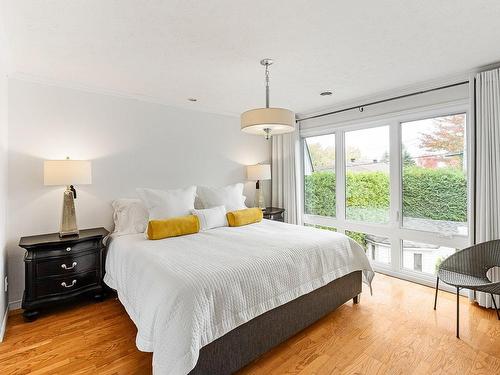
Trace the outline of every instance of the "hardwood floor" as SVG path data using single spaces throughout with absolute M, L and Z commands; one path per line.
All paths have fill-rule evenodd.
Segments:
M 359 305 L 347 303 L 315 324 L 274 349 L 240 371 L 239 375 L 276 374 L 465 374 L 500 374 L 500 323 L 492 310 L 483 309 L 469 303 L 466 298 L 461 298 L 461 340 L 455 339 L 455 295 L 440 291 L 437 311 L 433 311 L 433 289 L 378 274 L 373 285 L 374 295 L 364 292 Z M 0 374 L 150 374 L 152 354 L 139 352 L 135 346 L 136 329 L 121 305 L 116 299 L 109 299 L 102 303 L 84 302 L 70 308 L 62 309 L 43 315 L 34 323 L 24 323 L 19 310 L 10 313 L 5 339 L 0 345 Z

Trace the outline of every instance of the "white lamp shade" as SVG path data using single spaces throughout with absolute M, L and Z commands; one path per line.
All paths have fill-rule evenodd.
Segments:
M 91 171 L 91 162 L 82 160 L 71 160 L 50 160 L 44 161 L 44 185 L 76 185 L 91 184 L 92 180 Z
M 256 164 L 258 165 L 253 165 L 247 166 L 247 176 L 248 180 L 253 180 L 255 181 L 260 180 L 267 180 L 271 179 L 271 169 L 270 164 Z
M 270 129 L 272 135 L 282 134 L 292 132 L 295 130 L 295 113 L 289 110 L 282 108 L 260 108 L 247 111 L 241 114 L 241 131 L 252 134 L 265 135 L 264 129 Z

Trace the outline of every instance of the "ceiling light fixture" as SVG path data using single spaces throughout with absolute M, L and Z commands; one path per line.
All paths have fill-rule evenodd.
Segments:
M 188 101 L 195 102 L 198 100 L 195 98 L 190 97 L 190 98 L 187 99 Z
M 260 64 L 265 67 L 266 97 L 266 107 L 249 110 L 241 114 L 241 130 L 247 133 L 260 135 L 264 135 L 267 140 L 273 135 L 282 134 L 292 132 L 295 130 L 295 115 L 293 111 L 286 109 L 269 107 L 269 68 L 273 63 L 272 59 L 267 58 L 260 61 Z
M 332 95 L 332 91 L 324 91 L 319 94 L 322 96 L 328 96 Z

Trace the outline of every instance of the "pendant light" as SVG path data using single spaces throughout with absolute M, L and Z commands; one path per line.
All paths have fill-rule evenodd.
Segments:
M 247 133 L 260 135 L 264 135 L 267 140 L 273 135 L 282 134 L 292 132 L 295 130 L 295 115 L 293 111 L 282 108 L 274 108 L 269 106 L 269 68 L 273 63 L 272 59 L 267 58 L 260 61 L 260 64 L 265 67 L 266 95 L 266 107 L 249 110 L 241 114 L 241 130 Z

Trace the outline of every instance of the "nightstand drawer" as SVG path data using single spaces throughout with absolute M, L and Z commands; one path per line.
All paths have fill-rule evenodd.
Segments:
M 36 294 L 38 298 L 48 296 L 74 292 L 98 284 L 99 282 L 97 271 L 87 272 L 88 273 L 77 274 L 65 277 L 49 279 L 38 280 L 36 284 Z
M 58 245 L 53 245 L 45 247 L 38 248 L 36 252 L 36 258 L 56 257 L 60 256 L 71 255 L 77 253 L 99 248 L 100 244 L 99 238 L 94 240 L 85 241 L 72 244 Z
M 42 278 L 52 276 L 59 276 L 70 275 L 96 269 L 99 264 L 99 252 L 94 252 L 79 256 L 67 256 L 48 260 L 38 261 L 36 265 L 36 274 L 37 278 Z

